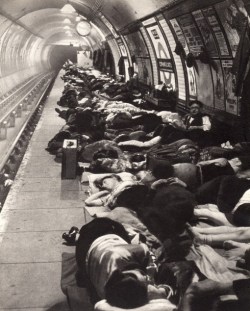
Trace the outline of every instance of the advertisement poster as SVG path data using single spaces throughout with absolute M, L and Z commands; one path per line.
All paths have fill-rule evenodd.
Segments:
M 197 99 L 201 101 L 204 105 L 212 107 L 214 107 L 214 106 L 213 85 L 210 67 L 197 60 L 197 63 L 199 67 L 199 79 L 197 79 Z
M 120 49 L 122 56 L 127 57 L 127 52 L 123 42 L 121 38 L 117 38 L 117 43 Z
M 137 58 L 138 72 L 138 78 L 139 82 L 144 83 L 142 84 L 152 85 L 153 83 L 152 72 L 151 63 L 149 59 L 143 58 Z
M 202 35 L 203 40 L 207 51 L 211 57 L 219 57 L 218 52 L 214 38 L 211 30 L 206 20 L 203 15 L 201 10 L 198 10 L 192 13 L 192 14 L 200 31 Z
M 226 111 L 228 112 L 237 115 L 238 111 L 237 98 L 234 94 L 235 81 L 235 77 L 234 76 L 231 72 L 233 61 L 231 60 L 222 60 L 222 66 L 224 74 L 225 82 L 225 93 Z
M 189 95 L 193 97 L 196 97 L 197 94 L 196 81 L 195 73 L 193 67 L 186 67 L 188 77 Z M 186 54 L 190 53 L 189 52 L 189 49 L 186 43 L 186 40 L 180 27 L 176 19 L 171 19 L 170 22 L 176 35 L 178 39 L 182 45 L 184 49 Z
M 132 56 L 141 57 L 149 57 L 149 54 L 143 38 L 140 32 L 138 31 L 133 33 L 132 33 L 125 36 L 124 37 L 126 41 Z
M 160 73 L 160 80 L 166 84 L 169 89 L 174 90 L 176 89 L 175 80 L 175 76 L 173 68 L 173 65 L 169 51 L 164 38 L 158 25 L 153 25 L 155 26 L 150 26 L 146 27 L 146 29 L 153 44 L 154 49 L 156 54 L 158 66 Z
M 191 52 L 196 56 L 201 52 L 201 48 L 203 45 L 203 43 L 201 37 L 197 28 L 193 21 L 192 16 L 191 14 L 187 14 L 177 18 L 178 22 L 181 27 L 189 47 L 190 51 Z
M 202 11 L 213 31 L 218 44 L 219 49 L 221 56 L 230 56 L 230 54 L 226 39 L 219 23 L 216 13 L 212 7 L 208 7 L 210 8 L 203 9 Z
M 100 13 L 99 15 L 104 24 L 105 24 L 115 38 L 119 37 L 118 36 L 117 32 L 116 31 L 112 25 L 103 14 Z
M 225 111 L 225 105 L 224 86 L 224 80 L 223 73 L 221 65 L 221 62 L 218 60 L 214 60 L 216 63 L 218 70 L 219 71 L 212 70 L 213 82 L 214 84 L 215 108 L 221 110 Z
M 228 2 L 223 2 L 215 5 L 215 7 L 224 28 L 231 48 L 233 57 L 235 56 L 240 39 L 241 33 L 244 28 L 246 20 L 246 18 L 244 12 L 244 7 L 239 7 L 235 5 L 233 1 L 226 1 Z
M 175 67 L 176 73 L 177 82 L 176 89 L 178 88 L 178 94 L 179 98 L 185 101 L 186 99 L 186 89 L 184 72 L 182 62 L 179 56 L 174 52 L 173 51 L 172 55 Z M 172 31 L 171 31 L 169 26 L 163 16 L 159 15 L 158 19 L 164 32 L 168 40 L 169 45 L 171 50 L 174 51 L 176 47 L 176 42 L 173 35 Z

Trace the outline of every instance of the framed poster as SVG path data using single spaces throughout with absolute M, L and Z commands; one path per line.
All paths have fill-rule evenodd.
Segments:
M 203 44 L 202 39 L 196 26 L 194 22 L 191 14 L 187 14 L 177 18 L 177 19 L 185 37 L 191 53 L 192 52 L 196 57 L 201 51 L 201 47 L 203 47 Z
M 211 107 L 214 107 L 214 99 L 213 92 L 214 94 L 212 79 L 210 67 L 203 63 L 198 60 L 197 59 L 197 63 L 199 70 L 199 79 L 197 79 L 197 99 L 201 101 L 204 105 Z
M 225 95 L 226 111 L 233 114 L 237 115 L 238 113 L 238 109 L 237 98 L 234 94 L 235 82 L 235 78 L 233 74 L 231 72 L 233 61 L 234 60 L 222 60 L 222 65 L 225 81 Z
M 219 22 L 215 11 L 213 7 L 207 7 L 209 8 L 202 9 L 202 11 L 208 22 L 211 28 L 214 33 L 215 37 L 216 38 L 218 47 L 219 47 L 220 55 L 226 57 L 230 56 L 230 53 L 226 38 Z
M 188 83 L 189 95 L 194 98 L 197 96 L 196 78 L 194 68 L 192 67 L 187 67 L 186 65 L 186 70 L 188 78 Z M 171 19 L 170 22 L 175 33 L 179 41 L 182 45 L 186 54 L 187 54 L 190 52 L 184 35 L 181 28 L 176 19 Z
M 217 57 L 219 56 L 215 41 L 211 30 L 201 10 L 198 10 L 192 13 L 192 14 L 196 22 L 198 28 L 201 33 L 203 41 L 207 51 L 211 57 Z
M 131 55 L 131 56 L 142 57 L 149 57 L 148 49 L 147 48 L 144 42 L 144 40 L 140 32 L 141 31 L 136 31 L 136 32 L 129 34 L 125 36 L 124 37 L 129 48 Z
M 214 60 L 215 64 L 216 63 L 218 70 L 219 71 L 212 70 L 212 74 L 214 87 L 214 92 L 215 108 L 220 110 L 224 110 L 225 112 L 225 95 L 224 90 L 225 92 L 224 79 L 223 72 L 220 60 Z
M 152 85 L 153 83 L 152 71 L 150 59 L 148 58 L 137 58 L 138 72 L 138 78 L 139 82 L 140 82 L 147 85 Z
M 117 38 L 116 40 L 121 52 L 122 56 L 127 57 L 127 52 L 124 44 L 121 38 Z

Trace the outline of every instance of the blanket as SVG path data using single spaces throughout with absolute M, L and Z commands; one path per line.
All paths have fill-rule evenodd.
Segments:
M 87 292 L 86 288 L 81 288 L 77 286 L 76 281 L 75 275 L 77 270 L 77 266 L 74 253 L 62 253 L 62 263 L 61 284 L 61 288 L 63 292 L 67 297 L 68 303 L 71 311 L 93 311 L 94 309 L 93 305 L 90 302 L 89 296 Z
M 193 245 L 191 248 L 191 258 L 188 258 L 193 260 L 200 271 L 202 273 L 208 278 L 215 281 L 224 283 L 228 283 L 238 279 L 245 279 L 250 277 L 250 271 L 236 267 L 236 261 L 226 259 L 217 253 L 214 249 L 207 245 Z

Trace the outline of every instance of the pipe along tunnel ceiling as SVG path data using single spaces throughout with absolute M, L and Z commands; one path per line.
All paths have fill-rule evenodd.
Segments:
M 245 54 L 249 52 L 249 22 L 250 0 L 228 0 L 224 1 L 214 0 L 200 1 L 194 0 L 54 0 L 1 0 L 0 9 L 0 97 L 4 97 L 8 92 L 29 78 L 43 72 L 58 69 L 70 55 L 72 49 L 85 53 L 90 59 L 111 50 L 114 74 L 119 75 L 123 62 L 125 80 L 129 79 L 128 68 L 133 67 L 134 71 L 138 73 L 138 79 L 141 86 L 148 87 L 158 84 L 160 80 L 164 81 L 168 87 L 176 92 L 179 102 L 184 108 L 188 100 L 197 99 L 203 102 L 208 108 L 238 116 L 240 112 L 241 81 L 246 71 L 247 58 Z M 90 33 L 86 36 L 80 36 L 76 30 L 77 18 L 88 21 L 91 25 Z M 74 9 L 73 13 L 63 12 L 62 8 L 69 3 Z M 109 65 L 105 55 L 101 70 L 105 71 Z

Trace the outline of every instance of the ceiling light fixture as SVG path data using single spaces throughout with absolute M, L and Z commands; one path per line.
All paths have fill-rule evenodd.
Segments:
M 70 4 L 68 0 L 67 1 L 67 3 L 61 8 L 61 12 L 66 13 L 72 13 L 76 12 L 76 11 L 72 5 Z
M 79 14 L 77 14 L 76 19 L 75 18 L 76 22 L 82 21 L 81 20 L 81 18 Z
M 67 19 L 64 19 L 63 23 L 67 24 L 71 24 L 71 22 L 69 18 L 65 18 Z

